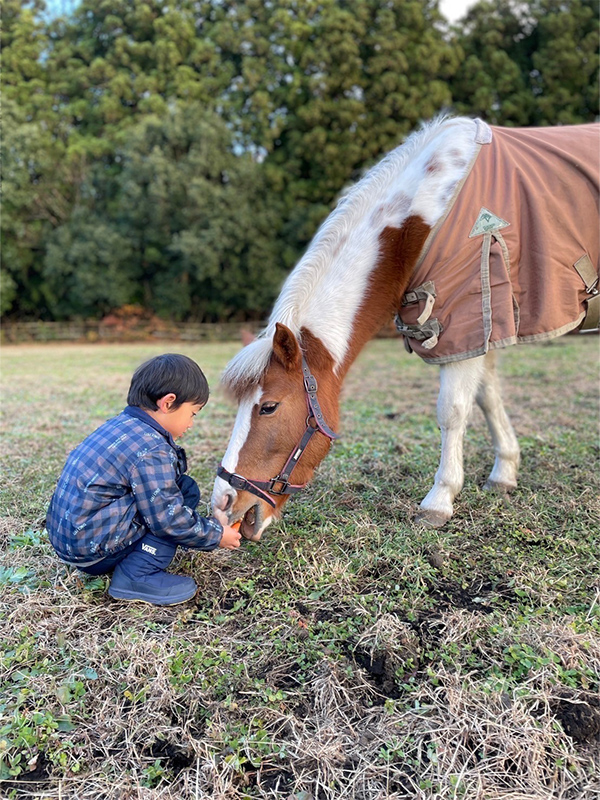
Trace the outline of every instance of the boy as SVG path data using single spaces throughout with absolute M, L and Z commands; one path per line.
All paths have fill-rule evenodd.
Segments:
M 192 426 L 194 417 L 208 401 L 209 389 L 204 374 L 195 362 L 183 355 L 166 354 L 154 358 L 141 365 L 133 375 L 124 411 L 98 428 L 69 455 L 50 504 L 46 524 L 51 543 L 62 560 L 91 575 L 113 573 L 108 594 L 114 598 L 143 601 L 158 605 L 170 605 L 183 602 L 194 596 L 197 586 L 192 578 L 165 572 L 179 546 L 208 551 L 220 547 L 232 550 L 240 545 L 240 533 L 227 525 L 226 515 L 218 511 L 219 517 L 202 518 L 195 511 L 200 499 L 199 487 L 187 472 L 186 452 L 173 441 Z

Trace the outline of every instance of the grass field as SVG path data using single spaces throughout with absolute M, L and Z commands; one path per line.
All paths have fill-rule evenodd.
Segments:
M 457 798 L 468 800 L 538 800 L 600 797 L 600 619 L 598 449 L 598 339 L 567 337 L 545 345 L 509 349 L 501 357 L 504 394 L 522 449 L 520 487 L 508 498 L 480 490 L 492 465 L 491 445 L 480 414 L 476 410 L 466 439 L 466 482 L 451 522 L 440 531 L 423 530 L 410 520 L 431 483 L 440 447 L 434 412 L 439 371 L 406 354 L 398 341 L 376 340 L 367 347 L 345 382 L 341 436 L 310 487 L 287 505 L 285 517 L 256 544 L 245 542 L 239 552 L 178 553 L 173 569 L 193 575 L 201 589 L 193 601 L 170 609 L 120 603 L 107 598 L 105 578 L 90 578 L 58 562 L 43 532 L 45 510 L 67 453 L 92 429 L 122 409 L 131 373 L 142 360 L 170 347 L 146 345 L 5 346 L 2 353 L 3 429 L 0 547 L 0 796 L 100 800 L 280 797 L 285 800 Z M 239 347 L 234 343 L 185 347 L 203 367 L 214 390 L 211 400 L 184 441 L 192 473 L 209 499 L 215 469 L 225 448 L 236 411 L 217 389 L 219 372 Z

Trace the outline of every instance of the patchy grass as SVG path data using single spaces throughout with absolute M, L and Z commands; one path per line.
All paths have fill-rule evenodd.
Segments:
M 598 347 L 596 339 L 569 337 L 546 345 L 509 349 L 501 359 L 507 405 L 524 451 L 520 484 L 510 499 L 481 491 L 493 459 L 481 416 L 475 411 L 465 446 L 467 480 L 452 521 L 441 531 L 424 530 L 410 522 L 416 505 L 428 489 L 437 465 L 439 436 L 434 419 L 438 371 L 405 354 L 399 342 L 378 339 L 365 350 L 346 381 L 342 415 L 343 434 L 306 492 L 288 504 L 286 516 L 257 544 L 245 543 L 239 553 L 179 553 L 174 568 L 192 574 L 201 588 L 194 601 L 171 609 L 122 604 L 105 596 L 105 578 L 90 578 L 59 563 L 43 535 L 44 511 L 67 453 L 93 428 L 121 409 L 134 367 L 162 348 L 143 345 L 5 347 L 3 351 L 4 442 L 0 534 L 0 652 L 0 792 L 4 798 L 124 799 L 253 798 L 327 799 L 446 798 L 525 800 L 595 797 L 600 779 L 600 622 L 598 466 Z M 216 387 L 219 372 L 238 348 L 234 343 L 185 347 L 204 368 L 214 389 L 212 399 L 185 442 L 192 471 L 208 499 L 215 469 L 226 445 L 235 412 Z

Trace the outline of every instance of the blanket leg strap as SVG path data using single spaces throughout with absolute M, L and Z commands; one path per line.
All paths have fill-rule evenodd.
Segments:
M 399 312 L 396 318 L 396 329 L 403 335 L 408 352 L 413 352 L 408 339 L 413 338 L 421 342 L 424 349 L 432 349 L 438 342 L 438 338 L 444 327 L 435 319 L 430 319 L 436 296 L 435 286 L 433 282 L 429 281 L 406 293 L 402 299 L 402 306 L 424 303 L 423 308 L 417 319 L 417 325 L 408 325 L 402 322 Z
M 586 253 L 573 265 L 585 284 L 586 290 L 590 296 L 587 300 L 587 313 L 579 331 L 589 331 L 598 329 L 600 324 L 600 293 L 598 287 L 599 277 L 592 264 L 591 260 Z

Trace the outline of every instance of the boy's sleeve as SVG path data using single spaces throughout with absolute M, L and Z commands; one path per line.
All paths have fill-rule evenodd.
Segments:
M 139 513 L 149 530 L 156 535 L 168 536 L 180 545 L 201 550 L 213 550 L 219 545 L 223 531 L 222 526 L 215 517 L 204 518 L 184 504 L 183 496 L 176 482 L 176 473 L 171 454 L 157 449 L 140 455 L 131 471 L 131 485 Z

